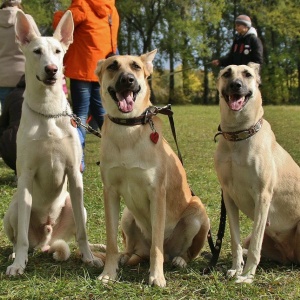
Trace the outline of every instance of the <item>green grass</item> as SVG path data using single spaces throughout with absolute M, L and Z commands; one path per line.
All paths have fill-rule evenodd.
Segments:
M 163 289 L 148 286 L 148 275 L 149 263 L 144 263 L 134 268 L 125 267 L 120 269 L 118 281 L 110 286 L 104 286 L 96 279 L 102 270 L 85 266 L 76 255 L 77 246 L 71 243 L 72 256 L 67 262 L 57 263 L 48 254 L 37 252 L 29 255 L 29 260 L 25 275 L 15 278 L 7 278 L 5 272 L 9 263 L 7 258 L 11 251 L 11 246 L 3 232 L 2 220 L 15 188 L 13 181 L 13 173 L 0 160 L 0 193 L 1 197 L 0 206 L 0 299 L 183 299 L 300 299 L 300 268 L 296 266 L 282 266 L 266 261 L 262 261 L 258 268 L 254 283 L 250 285 L 245 284 L 239 285 L 232 280 L 228 280 L 225 275 L 226 271 L 231 265 L 231 260 L 229 230 L 227 225 L 220 258 L 216 270 L 209 275 L 202 275 L 201 270 L 207 266 L 208 260 L 202 255 L 188 265 L 187 269 L 179 270 L 165 264 L 165 274 L 167 282 L 167 287 Z M 190 185 L 194 192 L 201 198 L 207 209 L 211 221 L 214 238 L 218 228 L 220 209 L 220 189 L 214 169 L 213 162 L 213 155 L 216 145 L 213 140 L 220 119 L 218 106 L 173 106 L 174 116 L 179 145 Z M 99 167 L 95 164 L 99 159 L 101 139 L 88 134 L 86 150 L 86 161 L 87 167 L 84 176 L 84 196 L 85 204 L 88 214 L 88 222 L 87 226 L 90 242 L 95 243 L 105 243 L 105 238 L 103 203 L 102 187 Z M 279 142 L 294 158 L 300 164 L 300 137 L 299 133 L 300 117 L 300 107 L 290 106 L 282 106 L 278 107 L 266 106 L 265 111 L 265 118 L 270 122 Z M 251 230 L 252 222 L 242 215 L 241 220 L 242 237 L 246 236 Z M 174 147 L 174 144 L 167 117 L 161 116 L 165 124 L 165 137 Z M 207 244 L 202 251 L 209 252 L 209 248 Z M 119 243 L 122 249 L 120 236 Z

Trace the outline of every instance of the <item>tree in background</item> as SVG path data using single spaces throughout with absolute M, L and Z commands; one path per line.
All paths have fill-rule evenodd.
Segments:
M 23 0 L 22 3 L 25 12 L 33 16 L 39 28 L 42 35 L 51 35 L 53 31 L 52 24 L 52 20 L 54 11 L 63 9 L 67 8 L 70 4 L 71 0 Z
M 251 14 L 256 16 L 259 31 L 262 35 L 265 54 L 264 56 L 265 62 L 262 74 L 263 83 L 262 88 L 262 92 L 266 103 L 277 104 L 275 103 L 285 104 L 289 103 L 300 104 L 300 53 L 300 33 L 299 29 L 300 23 L 300 18 L 299 1 L 295 0 L 287 1 L 280 0 L 264 1 L 264 5 L 257 10 L 257 5 L 261 5 L 261 1 L 251 1 L 247 0 L 243 2 L 246 7 L 248 7 Z
M 140 54 L 157 48 L 158 52 L 155 62 L 155 71 L 150 82 L 155 92 L 157 102 L 213 104 L 218 102 L 214 83 L 220 69 L 209 64 L 213 58 L 217 58 L 228 51 L 234 35 L 234 21 L 236 16 L 240 14 L 248 14 L 251 18 L 264 47 L 264 62 L 261 74 L 264 103 L 279 104 L 300 104 L 300 19 L 299 0 L 233 0 L 211 0 L 207 1 L 197 0 L 117 0 L 116 4 L 120 15 L 121 23 L 119 34 L 119 49 L 121 54 Z M 25 11 L 34 17 L 42 34 L 47 35 L 52 34 L 52 19 L 54 11 L 58 9 L 64 9 L 69 6 L 71 0 L 22 0 Z

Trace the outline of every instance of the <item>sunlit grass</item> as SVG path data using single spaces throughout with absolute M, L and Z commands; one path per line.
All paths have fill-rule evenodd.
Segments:
M 148 287 L 148 276 L 149 264 L 145 263 L 132 268 L 124 267 L 119 270 L 119 281 L 107 287 L 103 286 L 97 279 L 102 270 L 84 266 L 76 253 L 77 247 L 73 242 L 71 258 L 66 262 L 58 263 L 45 253 L 37 252 L 29 255 L 29 260 L 25 275 L 15 278 L 9 278 L 5 277 L 5 271 L 9 263 L 7 259 L 11 251 L 11 246 L 3 232 L 2 219 L 15 188 L 13 182 L 14 174 L 0 160 L 0 203 L 1 225 L 0 236 L 0 298 L 7 299 L 296 299 L 300 298 L 300 268 L 295 266 L 281 266 L 265 261 L 261 262 L 255 278 L 255 282 L 251 285 L 236 285 L 233 281 L 226 278 L 225 273 L 231 262 L 229 231 L 227 226 L 220 258 L 216 270 L 207 276 L 202 275 L 201 270 L 207 266 L 207 261 L 202 255 L 187 266 L 186 270 L 177 270 L 169 265 L 165 265 L 165 274 L 168 286 L 164 289 Z M 214 169 L 213 156 L 216 146 L 213 139 L 220 119 L 218 106 L 173 106 L 174 118 L 178 141 L 190 185 L 194 193 L 198 195 L 206 206 L 211 221 L 214 238 L 218 228 L 220 209 L 220 189 Z M 87 226 L 89 238 L 92 243 L 105 243 L 105 233 L 102 188 L 99 166 L 95 163 L 99 160 L 99 150 L 102 140 L 89 134 L 87 138 L 86 155 L 86 170 L 84 174 L 84 196 L 85 204 L 88 214 L 88 222 Z M 266 106 L 265 111 L 265 118 L 270 122 L 277 139 L 286 150 L 300 163 L 300 107 L 292 106 Z M 176 151 L 167 117 L 161 116 L 164 122 L 165 137 Z M 241 229 L 243 238 L 249 233 L 252 223 L 242 214 L 241 219 Z M 209 253 L 209 248 L 206 244 L 204 251 Z M 122 249 L 121 236 L 118 243 Z

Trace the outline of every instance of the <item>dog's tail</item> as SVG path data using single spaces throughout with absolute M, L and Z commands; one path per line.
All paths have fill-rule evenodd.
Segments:
M 68 245 L 64 240 L 60 239 L 58 239 L 52 243 L 48 251 L 49 253 L 53 253 L 53 258 L 58 261 L 63 261 L 67 260 L 70 256 L 70 250 Z

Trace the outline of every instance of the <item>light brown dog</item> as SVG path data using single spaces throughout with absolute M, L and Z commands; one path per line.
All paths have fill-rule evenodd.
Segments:
M 262 100 L 259 88 L 260 79 L 257 65 L 252 64 L 248 66 L 243 65 L 239 66 L 231 65 L 220 72 L 217 85 L 219 91 L 221 118 L 219 143 L 215 155 L 215 165 L 218 177 L 221 184 L 229 220 L 233 261 L 232 267 L 228 272 L 228 276 L 237 275 L 237 282 L 243 282 L 252 283 L 261 254 L 265 257 L 284 263 L 300 263 L 300 168 L 286 151 L 277 143 L 270 125 L 263 117 L 264 111 L 262 105 Z M 246 266 L 244 266 L 240 242 L 239 221 L 239 209 L 253 220 L 252 234 L 246 239 L 245 246 L 248 250 Z
M 15 29 L 16 33 L 16 39 L 26 58 L 25 70 L 26 82 L 20 125 L 17 136 L 17 164 L 18 186 L 4 218 L 4 229 L 9 239 L 13 244 L 13 252 L 14 261 L 7 269 L 6 274 L 12 276 L 23 274 L 28 260 L 28 248 L 40 248 L 44 251 L 52 252 L 55 260 L 65 260 L 69 257 L 70 252 L 67 241 L 76 235 L 83 262 L 99 267 L 103 265 L 102 260 L 94 258 L 89 247 L 85 224 L 86 220 L 86 213 L 83 203 L 83 184 L 80 169 L 82 150 L 77 129 L 71 125 L 71 110 L 62 88 L 63 68 L 63 57 L 73 39 L 73 19 L 70 11 L 66 12 L 57 27 L 52 37 L 41 37 L 39 32 L 35 31 L 33 26 L 22 11 L 18 11 Z
M 107 113 L 102 130 L 101 153 L 101 172 L 104 188 L 104 195 L 107 241 L 106 263 L 103 272 L 98 278 L 104 282 L 116 279 L 119 261 L 131 265 L 139 263 L 141 260 L 150 258 L 150 271 L 149 284 L 164 287 L 166 283 L 163 270 L 163 262 L 170 258 L 175 266 L 184 267 L 186 263 L 198 255 L 205 242 L 209 228 L 209 221 L 204 207 L 199 198 L 191 195 L 185 172 L 180 161 L 162 136 L 161 121 L 156 115 L 151 113 L 150 93 L 147 78 L 152 72 L 153 68 L 152 62 L 157 50 L 138 56 L 115 56 L 98 62 L 96 73 L 99 77 L 103 105 Z M 125 256 L 119 253 L 117 245 L 117 237 L 120 203 L 121 197 L 125 200 L 126 207 L 123 212 L 121 226 L 126 245 Z

